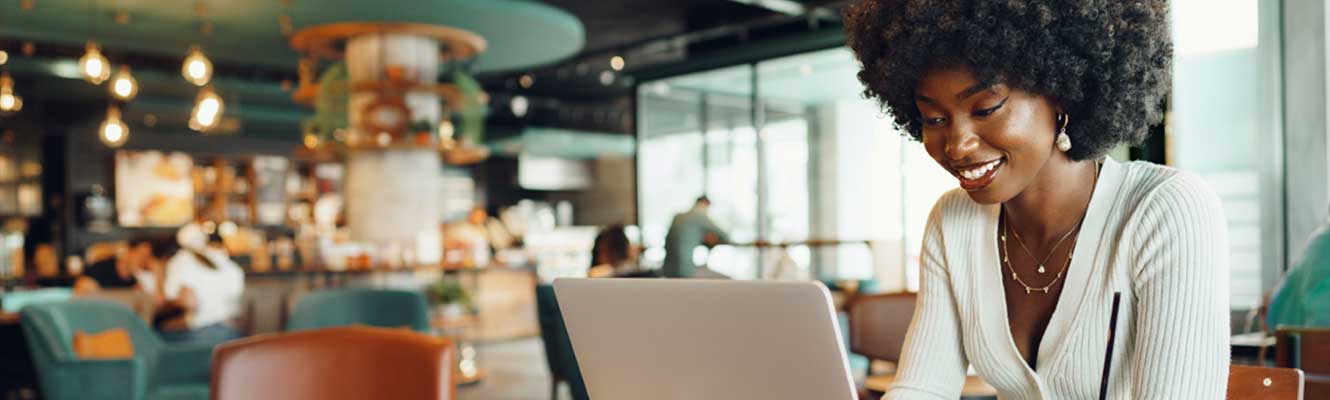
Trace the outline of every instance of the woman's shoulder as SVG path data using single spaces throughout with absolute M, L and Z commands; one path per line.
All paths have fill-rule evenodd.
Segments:
M 1182 213 L 1202 211 L 1206 212 L 1222 210 L 1220 198 L 1208 182 L 1197 174 L 1171 167 L 1142 161 L 1134 161 L 1123 164 L 1123 182 L 1120 190 L 1122 199 L 1129 208 L 1150 213 Z M 1222 217 L 1222 213 L 1209 216 Z

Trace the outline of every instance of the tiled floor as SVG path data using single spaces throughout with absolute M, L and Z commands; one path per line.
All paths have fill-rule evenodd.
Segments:
M 549 400 L 550 379 L 544 357 L 542 344 L 538 336 L 532 338 L 477 344 L 479 366 L 486 372 L 486 379 L 477 385 L 460 387 L 457 392 L 459 400 Z M 571 399 L 566 386 L 561 385 L 559 399 L 566 400 Z

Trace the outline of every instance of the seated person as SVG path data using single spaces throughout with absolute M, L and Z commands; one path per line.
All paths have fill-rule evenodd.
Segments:
M 1281 326 L 1316 327 L 1330 327 L 1330 225 L 1323 227 L 1313 234 L 1301 259 L 1288 271 L 1287 275 L 1277 287 L 1269 303 L 1267 325 L 1272 331 Z
M 215 232 L 204 236 L 200 233 L 181 234 L 180 240 L 182 247 L 167 263 L 163 286 L 163 292 L 166 302 L 154 322 L 165 341 L 175 343 L 213 344 L 240 337 L 239 333 L 229 323 L 240 314 L 240 304 L 244 289 L 244 274 L 240 267 L 230 258 L 222 243 L 221 238 Z
M 629 242 L 624 226 L 615 224 L 608 227 L 599 232 L 594 241 L 592 252 L 592 265 L 588 272 L 588 277 L 655 277 L 659 275 L 654 271 L 645 271 L 640 269 L 638 263 L 638 249 Z
M 147 293 L 155 293 L 156 277 L 162 271 L 165 258 L 171 255 L 177 247 L 172 239 L 154 239 L 135 243 L 128 250 L 117 256 L 92 263 L 84 269 L 83 275 L 76 279 L 74 287 L 76 293 L 82 294 L 104 289 L 122 289 L 135 288 Z

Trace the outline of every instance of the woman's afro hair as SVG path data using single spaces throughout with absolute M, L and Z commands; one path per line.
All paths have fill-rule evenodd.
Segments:
M 1071 118 L 1067 130 L 1074 147 L 1067 154 L 1076 161 L 1098 157 L 1121 143 L 1139 144 L 1148 134 L 1150 126 L 1163 120 L 1163 101 L 1169 90 L 1172 52 L 1166 0 L 860 0 L 843 10 L 849 46 L 862 66 L 857 78 L 865 85 L 864 96 L 879 102 L 906 133 L 920 140 L 922 124 L 913 98 L 921 75 L 933 67 L 966 67 L 985 83 L 1004 83 L 1011 87 L 1050 97 Z

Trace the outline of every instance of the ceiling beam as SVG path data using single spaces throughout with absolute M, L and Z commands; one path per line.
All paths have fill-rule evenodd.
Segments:
M 730 0 L 732 2 L 764 8 L 771 11 L 789 16 L 801 16 L 806 15 L 818 19 L 836 18 L 839 15 L 825 7 L 815 4 L 809 5 L 793 0 Z
M 793 0 L 730 0 L 736 3 L 760 7 L 775 12 L 791 16 L 796 16 L 804 14 L 806 10 L 803 4 Z

